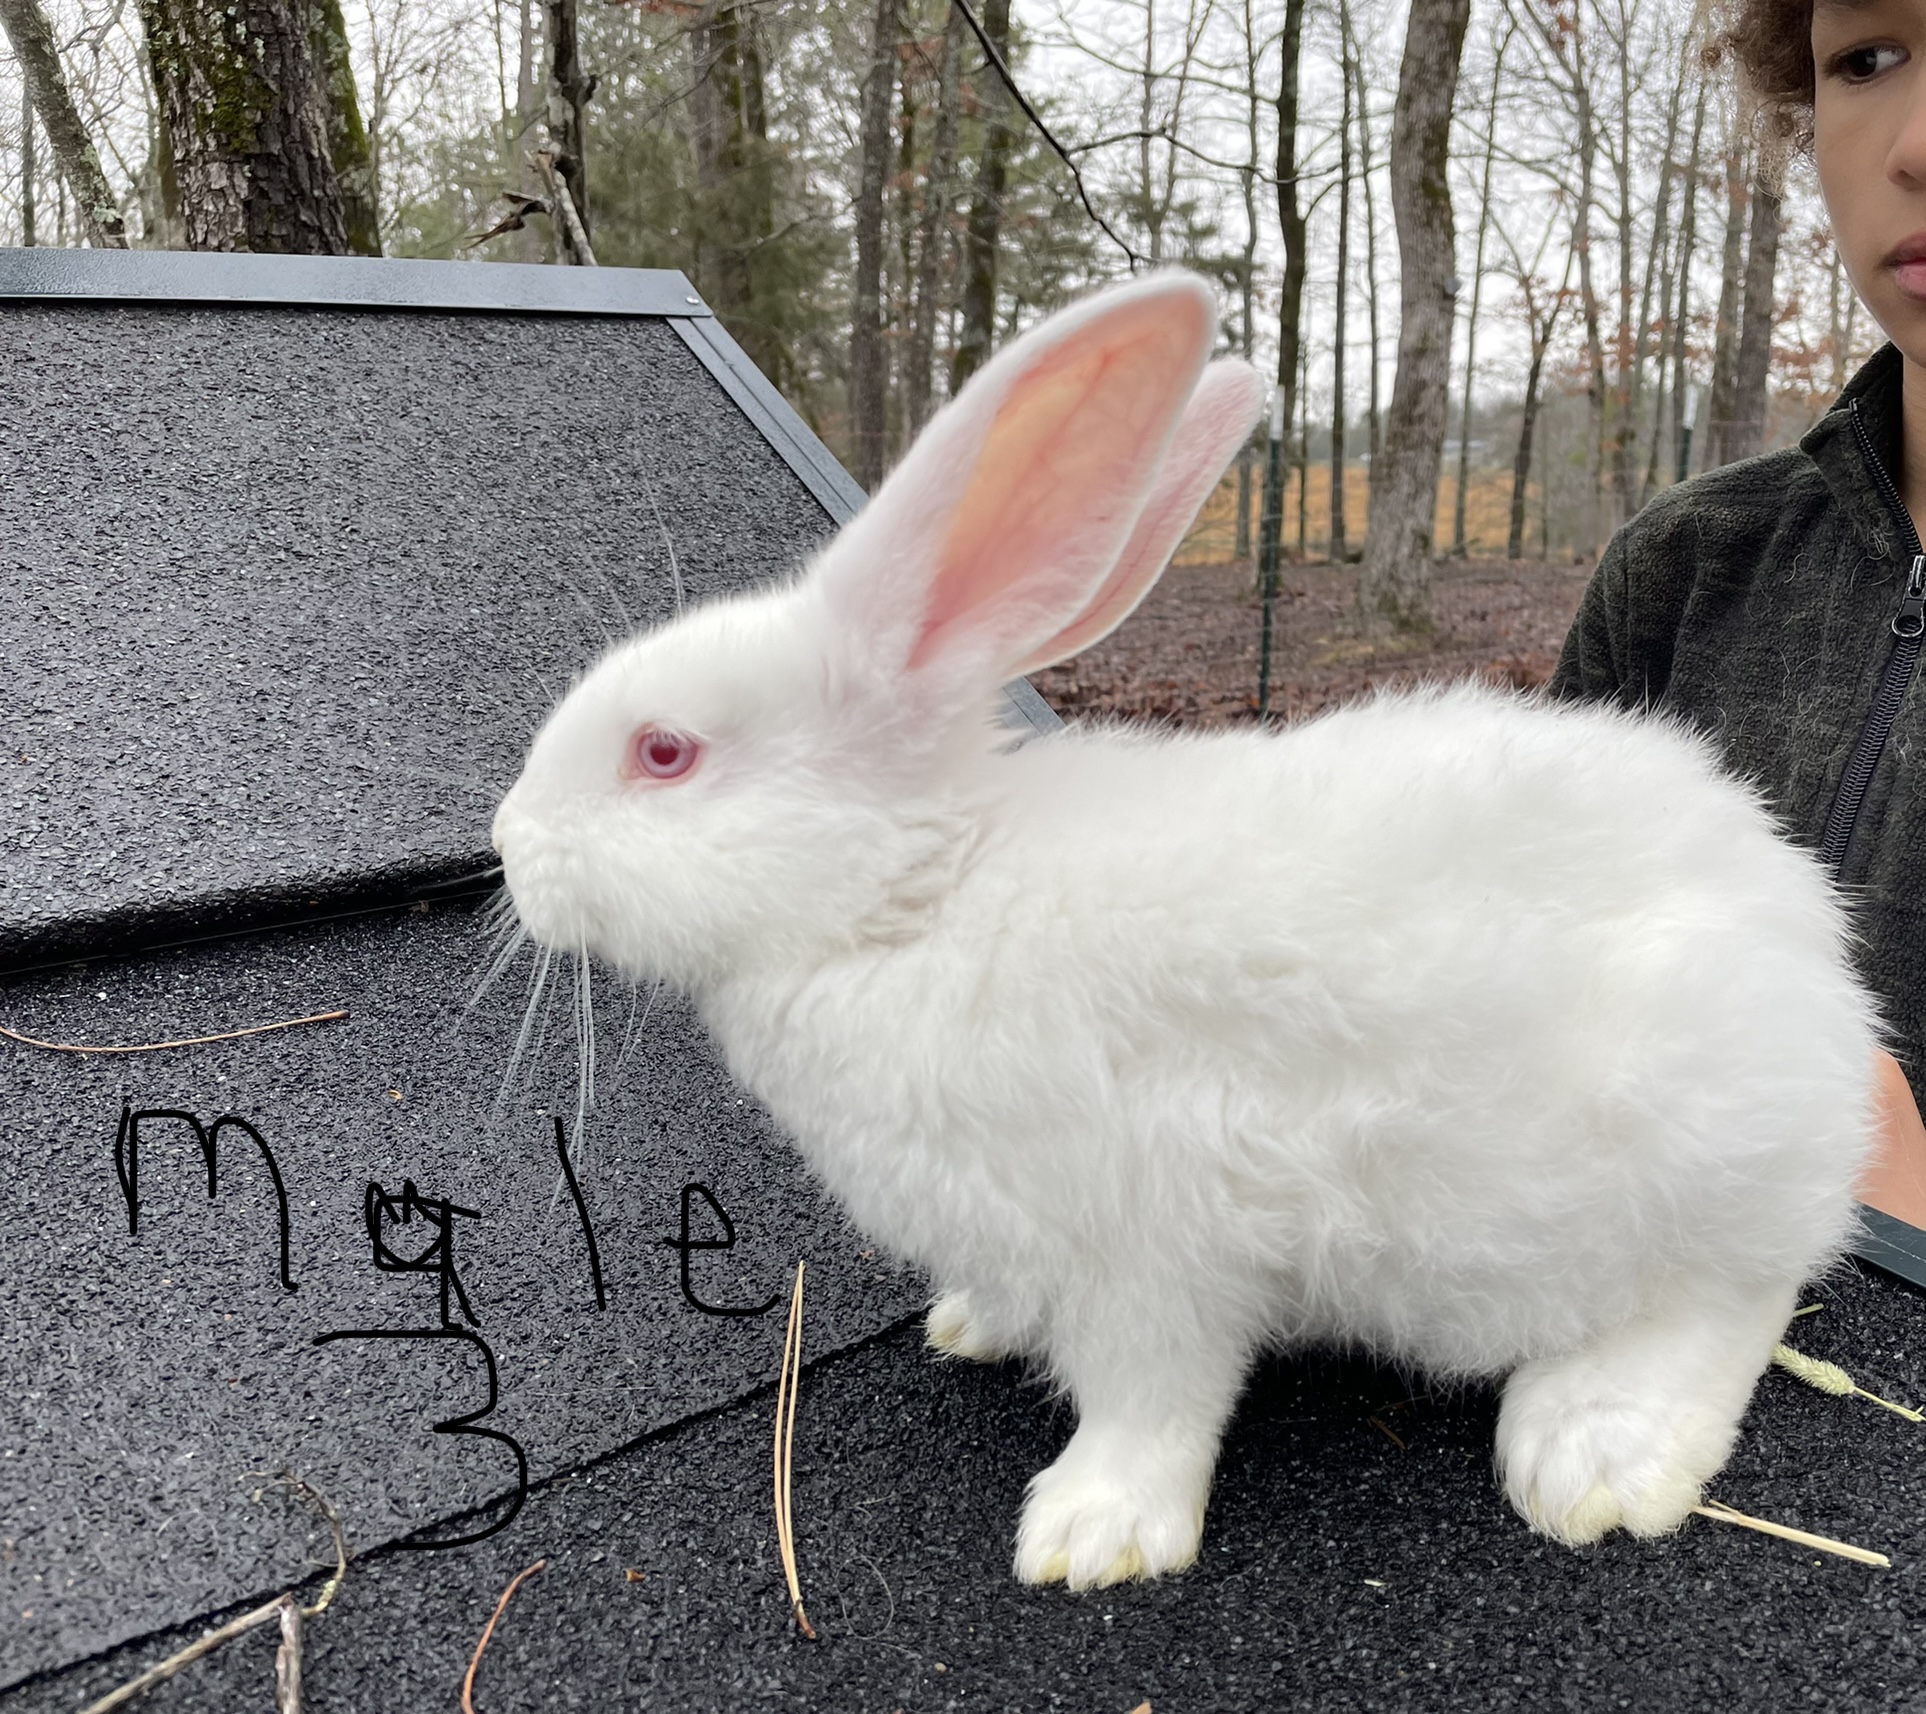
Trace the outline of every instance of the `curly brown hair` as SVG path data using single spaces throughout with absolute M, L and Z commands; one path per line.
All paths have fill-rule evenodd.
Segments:
M 1737 61 L 1745 79 L 1764 112 L 1786 134 L 1809 138 L 1815 91 L 1815 70 L 1811 48 L 1813 0 L 1737 0 L 1733 21 L 1716 39 L 1706 58 L 1709 66 L 1729 51 Z

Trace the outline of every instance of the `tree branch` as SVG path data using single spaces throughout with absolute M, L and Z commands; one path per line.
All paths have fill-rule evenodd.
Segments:
M 991 42 L 966 0 L 953 0 L 956 9 L 974 35 L 1008 91 L 1045 141 L 1066 165 L 1071 174 L 1084 209 L 1090 217 L 1125 254 L 1133 271 L 1143 259 L 1104 219 L 1092 203 L 1076 163 L 1051 132 L 1017 84 L 1002 57 Z
M 20 65 L 27 90 L 61 173 L 72 189 L 90 240 L 95 246 L 125 248 L 123 219 L 100 165 L 99 158 L 76 109 L 61 64 L 50 24 L 38 0 L 0 0 L 0 21 Z

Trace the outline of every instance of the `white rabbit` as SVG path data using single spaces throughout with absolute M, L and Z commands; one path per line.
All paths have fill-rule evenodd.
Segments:
M 1200 283 L 1167 273 L 1087 299 L 1008 347 L 939 415 L 865 510 L 790 584 L 706 605 L 612 649 L 551 714 L 493 825 L 515 906 L 535 938 L 686 989 L 743 1085 L 766 1103 L 858 1224 L 934 1277 L 930 1341 L 962 1356 L 1032 1355 L 1075 1400 L 1079 1423 L 1061 1458 L 1032 1480 L 1016 1540 L 1016 1575 L 1082 1587 L 1176 1570 L 1195 1558 L 1219 1437 L 1258 1349 L 1315 1340 L 1349 1344 L 1441 1376 L 1507 1375 L 1496 1456 L 1509 1499 L 1534 1527 L 1567 1542 L 1675 1529 L 1723 1460 L 1801 1283 L 1842 1246 L 1871 1129 L 1875 1017 L 1847 962 L 1843 917 L 1819 868 L 1694 738 L 1668 722 L 1471 688 L 1380 698 L 1287 731 L 1192 735 L 1073 728 L 1011 750 L 990 716 L 1000 683 L 1093 642 L 1139 601 L 1256 418 L 1262 387 L 1242 363 L 1209 366 L 1215 314 Z

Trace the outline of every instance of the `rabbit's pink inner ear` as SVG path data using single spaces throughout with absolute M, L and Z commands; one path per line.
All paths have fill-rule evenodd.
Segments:
M 1022 657 L 1081 610 L 1133 523 L 1211 338 L 1211 310 L 1204 294 L 1189 291 L 1144 297 L 1092 322 L 1046 352 L 1013 383 L 975 456 L 969 482 L 949 517 L 908 665 L 916 669 L 964 635 L 995 645 L 1006 662 Z
M 1015 668 L 1016 677 L 1074 656 L 1112 630 L 1130 614 L 1161 575 L 1198 512 L 1251 432 L 1263 406 L 1263 384 L 1249 365 L 1234 359 L 1217 362 L 1206 370 L 1176 430 L 1159 476 L 1119 559 L 1088 604 L 1070 624 L 1036 648 Z

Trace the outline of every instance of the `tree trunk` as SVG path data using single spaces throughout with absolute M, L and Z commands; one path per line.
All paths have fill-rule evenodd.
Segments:
M 897 29 L 896 0 L 878 0 L 873 20 L 869 64 L 862 88 L 860 183 L 855 207 L 856 255 L 850 343 L 849 406 L 856 481 L 872 493 L 882 481 L 886 452 L 886 374 L 881 313 L 884 194 L 890 158 L 890 115 Z
M 36 126 L 31 95 L 23 83 L 21 123 L 21 198 L 23 247 L 36 247 L 35 160 L 34 134 Z M 1834 322 L 1836 329 L 1837 317 L 1835 313 Z
M 1563 277 L 1557 292 L 1541 315 L 1532 287 L 1531 277 L 1521 270 L 1520 285 L 1525 299 L 1530 350 L 1530 364 L 1514 463 L 1507 546 L 1508 559 L 1522 558 L 1529 482 L 1534 456 L 1535 432 L 1539 418 L 1543 369 L 1568 288 L 1575 252 L 1568 248 Z M 1545 536 L 1541 536 L 1541 558 L 1545 553 Z M 1541 484 L 1542 490 L 1548 493 L 1549 484 Z
M 1239 273 L 1240 305 L 1240 350 L 1248 363 L 1254 351 L 1255 260 L 1259 237 L 1256 187 L 1259 173 L 1261 110 L 1257 64 L 1259 45 L 1252 0 L 1242 0 L 1243 40 L 1246 64 L 1244 89 L 1248 155 L 1240 176 L 1246 232 Z M 1250 513 L 1254 451 L 1248 441 L 1237 456 L 1237 511 L 1233 557 L 1240 563 L 1253 558 L 1253 536 Z
M 1357 116 L 1360 176 L 1362 183 L 1366 229 L 1365 238 L 1366 292 L 1369 351 L 1369 451 L 1373 478 L 1380 449 L 1382 420 L 1380 360 L 1380 291 L 1378 274 L 1374 190 L 1374 157 L 1367 85 L 1354 36 L 1352 54 L 1358 91 Z
M 125 247 L 124 223 L 92 143 L 74 105 L 49 21 L 37 0 L 0 0 L 0 21 L 22 73 L 26 109 L 37 115 L 62 181 L 73 186 L 79 215 L 90 242 L 97 247 Z
M 941 260 L 948 237 L 948 217 L 952 202 L 958 123 L 961 44 L 965 26 L 953 7 L 948 7 L 940 54 L 931 147 L 923 204 L 918 221 L 912 327 L 906 362 L 905 396 L 906 440 L 918 435 L 930 414 L 934 339 L 941 288 Z
M 330 151 L 325 87 L 315 70 L 303 6 L 291 0 L 139 0 L 154 78 L 175 169 L 184 235 L 189 249 L 342 255 L 350 247 L 341 188 Z
M 1592 221 L 1596 205 L 1595 173 L 1597 149 L 1597 133 L 1582 39 L 1572 38 L 1568 64 L 1577 116 L 1580 163 L 1580 191 L 1574 225 L 1587 358 L 1587 408 L 1586 476 L 1577 549 L 1581 560 L 1596 556 L 1599 542 L 1599 499 L 1604 476 L 1607 383 L 1591 245 Z
M 1775 316 L 1774 293 L 1777 252 L 1782 222 L 1783 163 L 1778 151 L 1768 143 L 1760 147 L 1751 196 L 1750 224 L 1739 342 L 1734 370 L 1732 418 L 1726 445 L 1726 462 L 1755 456 L 1763 450 L 1766 431 L 1772 334 Z
M 382 253 L 378 209 L 378 191 L 369 141 L 359 109 L 346 27 L 339 0 L 309 0 L 310 52 L 326 91 L 328 146 L 340 188 L 348 248 L 353 253 L 377 257 Z
M 1671 451 L 1677 467 L 1677 480 L 1686 479 L 1682 454 L 1686 451 L 1687 337 L 1690 325 L 1691 280 L 1697 245 L 1697 214 L 1702 156 L 1703 126 L 1707 103 L 1707 84 L 1701 79 L 1697 100 L 1691 146 L 1682 192 L 1676 303 L 1673 311 L 1675 331 L 1672 348 L 1672 382 L 1670 406 Z
M 1651 240 L 1646 254 L 1633 352 L 1633 370 L 1629 394 L 1630 414 L 1636 452 L 1637 423 L 1642 414 L 1644 366 L 1652 318 L 1655 281 L 1659 298 L 1658 316 L 1666 325 L 1661 328 L 1657 352 L 1658 400 L 1652 418 L 1648 456 L 1636 495 L 1627 495 L 1628 510 L 1640 510 L 1654 487 L 1660 451 L 1662 413 L 1665 395 L 1665 366 L 1671 329 L 1667 314 L 1671 283 L 1670 210 L 1678 136 L 1680 95 L 1686 80 L 1681 74 L 1670 93 Z
M 578 0 L 546 0 L 550 56 L 547 125 L 556 156 L 555 168 L 568 189 L 584 236 L 592 241 L 593 228 L 585 167 L 585 109 L 597 81 L 584 74 L 579 57 Z
M 1281 79 L 1277 100 L 1276 193 L 1285 255 L 1279 313 L 1278 381 L 1284 390 L 1283 421 L 1287 431 L 1299 421 L 1298 399 L 1301 364 L 1301 309 L 1307 263 L 1305 219 L 1300 207 L 1296 145 L 1299 119 L 1299 62 L 1305 0 L 1286 0 L 1283 28 Z M 1300 517 L 1299 552 L 1303 553 L 1303 529 Z M 1305 501 L 1300 487 L 1300 514 Z
M 1298 486 L 1296 532 L 1296 557 L 1302 563 L 1308 556 L 1308 388 L 1305 384 L 1309 355 L 1308 345 L 1300 347 L 1300 365 L 1294 389 L 1298 402 L 1298 416 L 1294 460 Z
M 961 300 L 961 327 L 951 366 L 950 391 L 952 397 L 989 356 L 994 333 L 1001 215 L 1009 159 L 1015 140 L 1008 121 L 1010 98 L 995 67 L 986 58 L 979 82 L 979 103 L 986 131 L 969 215 L 965 247 L 965 277 Z M 1010 52 L 1010 0 L 985 0 L 981 17 L 984 34 L 1007 66 Z
M 1636 423 L 1637 372 L 1642 353 L 1643 329 L 1634 324 L 1633 268 L 1636 251 L 1632 175 L 1634 166 L 1631 128 L 1634 107 L 1632 89 L 1632 46 L 1627 33 L 1606 43 L 1616 64 L 1618 87 L 1618 140 L 1611 165 L 1616 183 L 1615 246 L 1618 269 L 1614 383 L 1608 396 L 1611 506 L 1606 534 L 1612 534 L 1633 509 Z
M 1139 77 L 1138 173 L 1139 177 L 1138 198 L 1142 221 L 1145 228 L 1148 261 L 1154 267 L 1162 262 L 1162 228 L 1164 211 L 1155 193 L 1151 156 L 1155 125 L 1154 99 L 1156 79 L 1155 52 L 1156 0 L 1143 0 L 1145 20 L 1143 62 Z
M 1748 201 L 1743 157 L 1736 137 L 1729 145 L 1725 156 L 1727 211 L 1710 396 L 1707 403 L 1707 427 L 1701 470 L 1715 468 L 1731 460 L 1727 449 L 1734 409 L 1734 389 L 1744 268 L 1743 244 Z
M 1475 243 L 1471 302 L 1468 315 L 1466 364 L 1461 402 L 1458 467 L 1454 503 L 1452 556 L 1462 558 L 1468 554 L 1466 530 L 1470 437 L 1474 392 L 1476 338 L 1479 317 L 1486 242 L 1490 218 L 1492 169 L 1496 143 L 1496 122 L 1504 56 L 1511 37 L 1508 29 L 1495 54 L 1487 121 L 1484 160 L 1481 181 L 1479 219 Z
M 1521 415 L 1520 432 L 1514 460 L 1507 546 L 1507 558 L 1514 560 L 1522 558 L 1529 479 L 1532 461 L 1533 439 L 1539 408 L 1539 391 L 1545 357 L 1545 343 L 1536 338 L 1535 333 Z
M 506 143 L 506 161 L 520 182 L 523 194 L 540 199 L 539 178 L 526 156 L 534 139 L 531 135 L 543 107 L 538 0 L 518 0 L 517 71 L 514 117 Z M 541 263 L 547 254 L 539 225 L 527 222 L 513 237 L 516 258 L 528 263 Z
M 700 195 L 695 217 L 695 261 L 698 287 L 760 370 L 778 382 L 793 369 L 793 357 L 758 310 L 756 257 L 774 229 L 774 164 L 768 142 L 762 67 L 752 11 L 731 0 L 701 13 L 690 26 L 692 140 Z
M 1345 353 L 1346 348 L 1352 158 L 1351 143 L 1353 79 L 1349 47 L 1350 21 L 1348 0 L 1340 0 L 1341 84 L 1339 203 L 1333 339 L 1333 386 L 1330 459 L 1331 489 L 1329 504 L 1329 556 L 1333 564 L 1344 564 L 1347 554 L 1344 481 L 1346 464 Z
M 1369 545 L 1359 591 L 1360 615 L 1367 627 L 1430 630 L 1429 576 L 1444 431 L 1453 316 L 1455 234 L 1448 176 L 1450 124 L 1470 0 L 1412 0 L 1394 113 L 1390 166 L 1402 279 L 1398 363 L 1380 465 L 1375 475 Z

